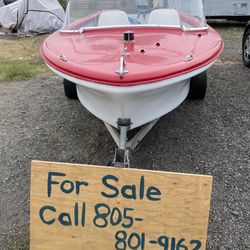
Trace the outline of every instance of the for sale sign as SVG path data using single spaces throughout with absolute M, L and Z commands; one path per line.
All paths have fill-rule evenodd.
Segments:
M 212 177 L 195 175 L 131 169 L 126 169 L 70 164 L 32 161 L 31 186 L 31 250 L 66 250 L 70 249 L 79 250 L 85 249 L 90 250 L 128 250 L 132 249 L 141 250 L 161 249 L 166 250 L 205 250 L 212 182 Z

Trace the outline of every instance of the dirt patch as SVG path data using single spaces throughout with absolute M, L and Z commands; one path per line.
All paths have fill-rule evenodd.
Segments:
M 0 81 L 18 80 L 22 80 L 41 75 L 49 75 L 51 74 L 43 62 L 40 55 L 40 47 L 42 43 L 46 36 L 42 35 L 43 36 L 31 37 L 0 36 L 0 52 L 1 56 L 0 67 Z
M 40 47 L 43 41 L 46 37 L 46 35 L 40 35 L 42 36 L 30 37 L 24 37 L 8 36 L 4 37 L 4 36 L 0 37 L 0 46 L 1 60 L 6 61 L 10 61 L 19 59 L 20 60 L 24 59 L 27 60 L 31 60 L 34 58 L 40 57 Z
M 217 60 L 215 64 L 216 65 L 220 66 L 223 65 L 232 65 L 239 64 L 237 62 L 228 60 Z

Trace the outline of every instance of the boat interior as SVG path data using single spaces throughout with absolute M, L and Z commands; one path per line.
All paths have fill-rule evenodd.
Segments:
M 128 14 L 124 11 L 120 10 L 109 10 L 98 12 L 76 21 L 66 27 L 66 30 L 78 30 L 84 28 L 90 29 L 93 28 L 95 29 L 99 27 L 101 28 L 105 27 L 132 26 L 134 27 L 139 26 L 149 26 L 169 27 L 182 28 L 185 30 L 200 29 L 202 30 L 207 29 L 207 25 L 206 25 L 197 17 L 190 16 L 185 13 L 181 13 L 174 9 L 155 9 L 150 12 L 145 18 L 138 18 L 136 14 Z
M 173 9 L 158 9 L 154 10 L 142 20 L 139 22 L 142 24 L 149 24 L 166 25 L 181 26 L 181 23 L 179 15 L 177 11 Z M 129 17 L 124 11 L 116 10 L 110 10 L 108 11 L 103 11 L 100 15 L 99 17 L 97 26 L 104 26 L 123 25 L 130 25 Z M 129 16 L 133 16 L 134 15 L 129 15 Z

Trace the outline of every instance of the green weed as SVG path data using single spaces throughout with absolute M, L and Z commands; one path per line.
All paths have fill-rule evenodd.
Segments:
M 8 61 L 4 61 L 0 62 L 0 81 L 14 81 L 25 80 L 34 77 L 38 75 L 48 74 L 49 73 L 46 67 L 41 60 L 38 59 L 34 61 L 24 61 L 18 60 Z

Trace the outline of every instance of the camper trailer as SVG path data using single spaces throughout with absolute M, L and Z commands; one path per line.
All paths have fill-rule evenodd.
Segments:
M 220 19 L 221 18 L 225 19 L 224 18 L 232 20 L 242 20 L 242 21 L 250 19 L 250 0 L 203 0 L 204 4 L 206 18 L 216 18 Z

